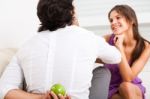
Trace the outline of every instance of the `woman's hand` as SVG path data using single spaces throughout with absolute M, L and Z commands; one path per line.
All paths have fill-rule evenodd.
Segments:
M 121 51 L 123 51 L 123 47 L 124 35 L 122 34 L 120 35 L 115 35 L 114 39 L 114 43 L 117 48 Z
M 42 97 L 42 99 L 71 99 L 71 97 L 67 95 L 67 96 L 58 95 L 58 96 L 53 92 L 48 91 L 48 92 L 45 93 Z

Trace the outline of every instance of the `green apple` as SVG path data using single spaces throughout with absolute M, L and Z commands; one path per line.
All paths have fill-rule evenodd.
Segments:
M 60 84 L 54 84 L 51 88 L 50 90 L 52 91 L 57 95 L 61 94 L 61 95 L 65 96 L 66 94 L 66 90 L 64 86 Z

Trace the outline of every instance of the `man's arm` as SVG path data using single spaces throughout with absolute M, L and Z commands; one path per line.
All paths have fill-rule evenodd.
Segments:
M 95 62 L 96 63 L 104 64 L 104 63 L 101 59 L 97 58 Z
M 23 72 L 19 64 L 18 60 L 16 56 L 14 56 L 9 64 L 6 68 L 0 79 L 0 99 L 42 99 L 41 97 L 43 96 L 41 95 L 28 93 L 22 90 L 24 77 Z
M 99 51 L 99 55 L 98 59 L 99 57 L 101 61 L 105 63 L 111 64 L 115 64 L 120 62 L 121 60 L 121 55 L 119 51 L 116 47 L 109 45 L 103 38 L 99 38 L 99 46 L 100 44 L 99 49 L 100 49 Z
M 49 91 L 43 94 L 37 94 L 29 93 L 19 89 L 13 89 L 15 90 L 10 90 L 6 95 L 4 99 L 71 99 L 71 97 L 67 95 L 67 96 L 58 95 L 58 96 L 53 92 L 51 92 Z
M 7 66 L 0 79 L 0 99 L 4 99 L 4 98 L 9 91 L 15 89 L 22 89 L 23 85 L 23 81 L 24 77 L 22 70 L 18 63 L 18 60 L 16 56 L 14 56 L 8 66 Z M 10 99 L 14 99 L 16 98 L 12 98 Z
M 42 94 L 34 94 L 26 92 L 20 89 L 12 89 L 14 90 L 10 90 L 5 96 L 4 99 L 44 99 Z

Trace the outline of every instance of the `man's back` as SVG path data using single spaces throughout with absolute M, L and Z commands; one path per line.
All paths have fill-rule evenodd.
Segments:
M 96 59 L 98 51 L 97 45 L 98 43 L 93 33 L 80 28 L 75 26 L 69 26 L 65 28 L 57 30 L 57 31 L 50 33 L 47 31 L 44 32 L 39 34 L 30 41 L 19 51 L 18 56 L 22 68 L 26 76 L 26 81 L 29 86 L 27 86 L 27 90 L 32 92 L 35 93 L 44 92 L 49 89 L 52 85 L 56 83 L 60 83 L 64 85 L 67 89 L 68 93 L 79 99 L 84 99 L 88 98 L 88 93 L 89 93 L 87 89 L 90 87 L 90 84 L 92 76 L 92 71 L 94 64 L 94 62 Z
M 68 94 L 72 96 L 72 99 L 88 99 L 89 92 L 88 88 L 89 89 L 91 82 L 92 75 L 92 71 L 94 67 L 94 63 L 97 57 L 101 58 L 104 62 L 112 63 L 115 62 L 119 62 L 120 58 L 120 54 L 112 47 L 108 46 L 106 42 L 101 38 L 94 35 L 93 33 L 75 26 L 68 26 L 64 28 L 62 28 L 53 32 L 46 31 L 42 32 L 33 38 L 23 46 L 14 58 L 10 64 L 22 69 L 24 74 L 25 80 L 27 84 L 26 88 L 28 92 L 35 93 L 44 93 L 48 90 L 49 90 L 52 85 L 56 83 L 60 83 L 66 87 Z M 21 78 L 23 76 L 17 76 L 17 74 L 13 74 L 15 78 L 20 78 L 20 79 L 16 79 L 15 82 L 19 83 Z M 113 54 L 113 55 L 109 54 L 112 50 Z M 116 58 L 114 57 L 116 52 Z M 9 82 L 13 83 L 13 80 Z M 113 58 L 114 59 L 109 59 L 109 58 Z M 5 80 L 8 81 L 10 80 Z

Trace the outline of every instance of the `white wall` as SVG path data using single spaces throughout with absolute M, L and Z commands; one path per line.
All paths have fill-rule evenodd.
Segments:
M 39 22 L 36 15 L 36 7 L 38 0 L 0 0 L 0 48 L 18 47 L 19 47 L 28 39 L 33 35 L 34 35 L 37 30 Z
M 83 0 L 75 0 L 75 5 L 77 6 L 76 11 L 77 9 L 77 14 L 79 17 L 79 21 L 81 26 L 88 26 L 107 25 L 109 24 L 108 18 L 107 17 L 108 13 L 112 7 L 118 4 L 126 4 L 132 7 L 135 11 L 138 17 L 139 24 L 140 23 L 150 22 L 149 18 L 150 16 L 150 0 L 85 0 L 87 1 Z

